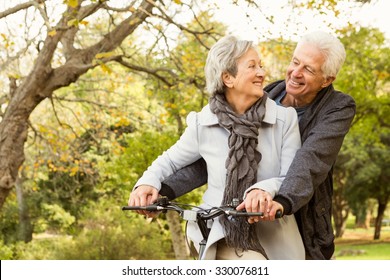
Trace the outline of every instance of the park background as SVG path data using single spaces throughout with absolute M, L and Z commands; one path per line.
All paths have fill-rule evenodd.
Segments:
M 0 0 L 0 260 L 102 260 L 131 259 L 135 260 L 192 259 L 183 232 L 185 224 L 174 212 L 147 220 L 137 214 L 121 212 L 121 206 L 126 205 L 130 190 L 152 160 L 176 141 L 185 128 L 185 118 L 190 111 L 198 111 L 208 102 L 203 72 L 203 68 L 208 49 L 223 35 L 234 34 L 257 43 L 267 71 L 267 82 L 283 78 L 297 39 L 308 30 L 321 29 L 337 35 L 347 48 L 347 61 L 334 84 L 337 89 L 354 96 L 357 104 L 357 114 L 340 152 L 334 171 L 333 215 L 336 238 L 335 259 L 390 259 L 389 197 L 390 193 L 389 76 L 389 21 L 386 13 L 390 5 L 386 0 L 311 1 L 307 0 L 253 1 L 247 0 L 211 1 L 171 0 L 155 1 L 149 0 L 97 1 L 66 0 L 12 1 Z M 201 200 L 202 188 L 179 198 L 182 203 L 198 204 Z

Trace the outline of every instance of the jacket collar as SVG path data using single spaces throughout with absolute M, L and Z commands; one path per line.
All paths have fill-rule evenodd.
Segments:
M 324 88 L 320 91 L 312 102 L 306 110 L 299 122 L 300 131 L 302 136 L 304 131 L 316 115 L 319 110 L 327 103 L 329 98 L 333 98 L 331 93 L 335 91 L 332 83 L 328 87 Z M 284 80 L 279 80 L 268 85 L 264 88 L 269 92 L 269 97 L 274 100 L 280 93 L 286 89 L 286 84 Z

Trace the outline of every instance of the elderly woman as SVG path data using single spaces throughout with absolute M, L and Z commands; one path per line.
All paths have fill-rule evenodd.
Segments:
M 183 167 L 203 157 L 207 165 L 208 178 L 207 189 L 204 194 L 202 208 L 210 208 L 230 204 L 233 198 L 242 199 L 241 207 L 245 206 L 247 212 L 258 212 L 260 204 L 272 199 L 277 193 L 287 171 L 301 144 L 296 111 L 292 108 L 285 108 L 272 101 L 263 90 L 263 85 L 265 74 L 259 55 L 251 41 L 239 40 L 233 36 L 226 36 L 218 41 L 211 49 L 208 55 L 205 68 L 207 88 L 211 96 L 208 104 L 199 113 L 191 112 L 187 118 L 187 128 L 179 140 L 155 160 L 138 181 L 130 195 L 128 206 L 144 206 L 156 201 L 163 180 Z M 268 222 L 258 223 L 258 218 L 254 217 L 248 220 L 246 218 L 230 219 L 224 216 L 215 219 L 212 224 L 203 259 L 305 259 L 304 248 L 294 216 L 290 215 Z M 196 246 L 202 237 L 196 224 L 190 222 L 187 228 L 187 234 Z

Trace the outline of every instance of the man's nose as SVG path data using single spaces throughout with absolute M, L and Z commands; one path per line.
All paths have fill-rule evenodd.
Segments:
M 291 73 L 292 73 L 293 76 L 301 76 L 303 71 L 303 68 L 299 66 L 293 68 Z

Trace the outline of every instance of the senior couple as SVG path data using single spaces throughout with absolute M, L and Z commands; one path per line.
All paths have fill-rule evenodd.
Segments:
M 332 84 L 344 62 L 346 54 L 342 43 L 334 36 L 322 31 L 316 31 L 303 36 L 296 46 L 284 80 L 274 82 L 264 87 L 265 72 L 258 51 L 251 41 L 240 40 L 233 36 L 222 37 L 209 51 L 205 67 L 206 86 L 210 96 L 209 103 L 199 112 L 191 112 L 187 118 L 187 128 L 178 141 L 153 162 L 134 186 L 128 202 L 129 206 L 144 206 L 152 203 L 162 194 L 175 198 L 207 183 L 207 188 L 203 195 L 203 208 L 210 208 L 228 204 L 235 198 L 241 199 L 237 209 L 249 212 L 265 212 L 264 217 L 230 219 L 224 216 L 215 219 L 210 225 L 210 233 L 202 259 L 285 259 L 330 259 L 334 251 L 334 236 L 331 221 L 332 191 L 332 168 L 355 114 L 356 106 L 352 97 L 334 89 Z M 202 238 L 197 224 L 189 222 L 187 234 L 196 246 Z M 282 210 L 282 218 L 275 219 L 276 210 Z M 140 215 L 156 215 L 149 212 L 139 211 Z

